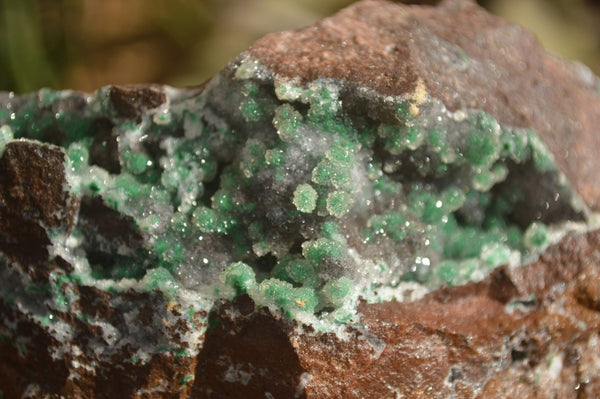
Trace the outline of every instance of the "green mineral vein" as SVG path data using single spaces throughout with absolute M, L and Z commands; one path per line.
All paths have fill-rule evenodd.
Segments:
M 341 95 L 343 82 L 318 80 L 302 86 L 274 76 L 253 60 L 241 58 L 232 71 L 226 71 L 200 94 L 191 97 L 183 91 L 167 88 L 167 104 L 145 111 L 138 120 L 119 118 L 105 88 L 88 97 L 83 108 L 61 106 L 80 97 L 77 93 L 44 91 L 10 105 L 10 112 L 0 112 L 0 153 L 10 141 L 25 138 L 60 144 L 66 153 L 70 190 L 85 201 L 95 200 L 131 221 L 142 242 L 113 244 L 96 237 L 82 217 L 69 235 L 55 234 L 54 246 L 69 248 L 70 261 L 79 265 L 77 271 L 85 281 L 116 289 L 123 287 L 161 291 L 173 299 L 184 289 L 213 300 L 249 294 L 257 303 L 281 309 L 287 317 L 314 317 L 339 323 L 351 321 L 358 297 L 381 301 L 379 291 L 417 284 L 427 289 L 481 279 L 500 264 L 517 265 L 544 249 L 565 221 L 586 219 L 586 212 L 541 140 L 532 131 L 502 125 L 480 110 L 448 111 L 438 100 L 421 95 L 395 98 L 389 112 L 393 119 L 379 120 L 347 105 Z M 69 306 L 69 293 L 61 283 L 73 277 L 57 276 L 50 290 L 58 310 Z M 541 184 L 545 187 L 532 197 L 529 185 Z M 97 126 L 109 126 L 103 137 Z

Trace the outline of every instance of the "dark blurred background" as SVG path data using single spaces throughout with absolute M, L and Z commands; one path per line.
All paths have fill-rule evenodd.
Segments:
M 27 92 L 43 87 L 76 89 L 87 91 L 112 83 L 158 82 L 178 86 L 199 84 L 214 74 L 254 40 L 269 32 L 306 26 L 350 4 L 352 0 L 0 0 L 0 90 Z M 600 0 L 480 0 L 480 4 L 492 12 L 532 29 L 548 49 L 570 59 L 577 59 L 588 65 L 596 74 L 600 74 Z M 409 3 L 432 3 L 436 0 L 413 0 Z

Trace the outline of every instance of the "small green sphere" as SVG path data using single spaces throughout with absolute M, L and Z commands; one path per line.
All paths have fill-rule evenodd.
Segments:
M 309 213 L 313 212 L 316 207 L 316 203 L 318 195 L 315 189 L 309 184 L 299 184 L 294 192 L 293 199 L 293 203 L 300 212 Z
M 349 193 L 342 191 L 334 191 L 328 195 L 327 199 L 327 203 L 326 207 L 328 212 L 335 217 L 340 218 L 349 212 L 353 203 L 353 199 Z

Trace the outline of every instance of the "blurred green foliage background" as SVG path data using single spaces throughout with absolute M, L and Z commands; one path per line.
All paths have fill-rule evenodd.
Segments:
M 59 89 L 68 88 L 89 91 L 107 84 L 154 82 L 182 86 L 199 84 L 214 74 L 253 41 L 269 32 L 303 27 L 350 4 L 352 0 L 0 0 L 0 90 L 27 92 L 43 87 Z M 481 4 L 494 13 L 532 29 L 547 48 L 570 59 L 577 59 L 587 64 L 596 74 L 600 74 L 600 0 L 480 0 Z M 406 0 L 412 3 L 432 3 L 436 0 Z

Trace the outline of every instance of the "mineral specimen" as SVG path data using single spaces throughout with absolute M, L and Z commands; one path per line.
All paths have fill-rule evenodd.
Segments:
M 104 87 L 92 95 L 46 90 L 26 96 L 0 95 L 0 352 L 0 388 L 6 397 L 465 397 L 497 397 L 511 390 L 520 397 L 586 395 L 598 391 L 599 290 L 597 211 L 600 206 L 600 184 L 593 177 L 600 140 L 595 131 L 600 122 L 598 80 L 585 69 L 545 54 L 529 33 L 490 16 L 469 1 L 447 1 L 437 7 L 404 6 L 377 0 L 366 0 L 305 30 L 275 34 L 262 38 L 204 86 L 186 90 L 159 86 Z

